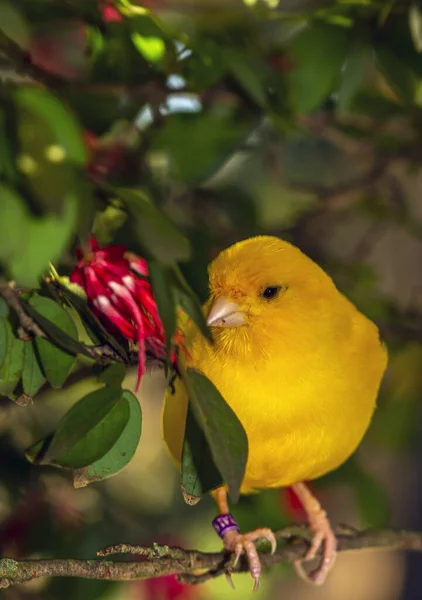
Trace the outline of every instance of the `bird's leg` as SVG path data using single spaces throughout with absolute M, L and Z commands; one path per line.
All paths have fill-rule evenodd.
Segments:
M 229 512 L 226 489 L 222 487 L 216 490 L 215 495 L 219 511 L 219 515 L 214 519 L 213 524 L 214 528 L 223 541 L 225 550 L 235 553 L 234 568 L 237 564 L 241 555 L 245 552 L 249 566 L 249 571 L 254 581 L 254 590 L 258 589 L 261 572 L 261 565 L 258 553 L 254 542 L 259 539 L 266 539 L 271 545 L 271 553 L 274 553 L 276 549 L 276 540 L 272 531 L 267 528 L 258 529 L 252 532 L 241 534 L 240 529 L 232 515 Z
M 313 560 L 324 543 L 323 557 L 320 566 L 308 576 L 302 565 L 302 561 L 296 561 L 295 566 L 296 570 L 299 575 L 306 580 L 318 585 L 323 584 L 329 571 L 332 567 L 335 561 L 337 545 L 337 540 L 325 512 L 304 483 L 299 483 L 291 486 L 300 501 L 307 514 L 310 528 L 314 534 L 310 548 L 305 557 L 305 560 Z

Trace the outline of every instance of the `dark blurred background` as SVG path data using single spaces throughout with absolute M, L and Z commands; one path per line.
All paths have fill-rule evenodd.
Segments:
M 181 266 L 189 282 L 203 300 L 207 293 L 207 264 L 224 246 L 260 232 L 278 235 L 295 243 L 328 271 L 342 291 L 380 327 L 389 349 L 390 361 L 373 422 L 359 451 L 340 469 L 312 485 L 333 520 L 359 527 L 422 529 L 421 467 L 422 317 L 422 10 L 419 2 L 285 0 L 277 1 L 162 0 L 109 2 L 0 0 L 0 98 L 5 100 L 9 89 L 23 85 L 44 85 L 75 114 L 90 150 L 89 178 L 95 211 L 92 226 L 100 242 L 124 241 L 131 250 L 143 252 L 133 228 L 118 202 L 104 196 L 103 182 L 142 187 L 188 236 L 192 246 L 192 258 Z M 165 380 L 161 372 L 145 376 L 139 396 L 144 416 L 143 436 L 131 465 L 113 479 L 75 491 L 66 472 L 28 464 L 23 450 L 50 431 L 70 406 L 98 384 L 80 361 L 62 391 L 44 388 L 33 406 L 21 407 L 4 398 L 0 401 L 0 543 L 2 555 L 17 557 L 93 557 L 99 548 L 121 541 L 145 544 L 155 541 L 217 551 L 221 545 L 210 524 L 216 510 L 208 498 L 194 507 L 185 506 L 180 491 L 180 478 L 161 441 L 160 416 Z M 418 554 L 362 552 L 342 554 L 323 589 L 314 589 L 297 580 L 289 567 L 280 567 L 265 575 L 259 592 L 261 599 L 330 600 L 419 600 L 422 596 L 422 560 Z M 236 592 L 222 578 L 199 587 L 181 586 L 173 578 L 126 584 L 66 579 L 40 580 L 1 593 L 8 599 L 148 600 L 253 598 L 250 577 L 235 576 Z M 233 511 L 243 529 L 265 526 L 277 528 L 304 517 L 287 491 L 273 491 L 244 498 Z M 31 169 L 29 146 L 16 163 L 37 194 L 54 195 L 60 175 L 46 161 L 41 179 Z M 47 136 L 48 122 L 43 128 L 32 123 L 32 152 L 37 154 Z M 74 261 L 70 243 L 57 267 L 66 273 Z M 11 116 L 4 102 L 2 130 L 6 137 Z M 135 373 L 128 375 L 126 386 L 134 387 Z

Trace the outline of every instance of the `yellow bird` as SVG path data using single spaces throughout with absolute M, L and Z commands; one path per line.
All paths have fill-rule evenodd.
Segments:
M 239 418 L 248 436 L 249 452 L 241 493 L 245 494 L 262 489 L 291 486 L 306 510 L 314 538 L 305 559 L 310 560 L 323 545 L 323 558 L 318 568 L 308 577 L 300 563 L 296 563 L 298 573 L 318 584 L 323 582 L 335 559 L 336 540 L 325 512 L 303 482 L 315 479 L 337 468 L 355 451 L 368 427 L 375 408 L 378 390 L 387 362 L 386 348 L 380 340 L 378 329 L 336 288 L 331 278 L 314 262 L 293 245 L 275 237 L 259 236 L 238 243 L 222 252 L 209 267 L 210 298 L 204 308 L 215 342 L 212 346 L 194 326 L 190 327 L 184 343 L 187 349 L 186 366 L 194 367 L 211 380 Z M 225 548 L 239 555 L 246 553 L 255 586 L 259 583 L 261 566 L 254 542 L 259 538 L 267 538 L 275 551 L 275 537 L 269 528 L 242 535 L 228 508 L 226 490 L 223 486 L 214 492 L 220 515 L 215 520 L 215 528 L 222 538 Z M 188 402 L 188 398 L 182 382 L 178 379 L 174 394 L 167 393 L 163 415 L 163 436 L 173 458 L 180 466 Z

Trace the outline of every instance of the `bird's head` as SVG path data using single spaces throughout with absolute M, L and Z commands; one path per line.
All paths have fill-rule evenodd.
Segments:
M 329 291 L 335 289 L 332 280 L 320 267 L 293 245 L 276 237 L 268 236 L 258 236 L 238 243 L 222 252 L 209 266 L 210 296 L 210 307 L 207 318 L 209 327 L 215 328 L 216 337 L 222 336 L 226 339 L 230 332 L 249 336 L 254 333 L 271 336 L 301 319 L 303 324 L 316 316 L 315 309 L 320 306 Z

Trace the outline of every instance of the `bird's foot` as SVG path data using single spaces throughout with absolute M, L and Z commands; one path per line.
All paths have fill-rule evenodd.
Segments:
M 301 578 L 316 585 L 322 585 L 335 562 L 337 546 L 337 540 L 325 512 L 321 509 L 317 512 L 311 514 L 309 524 L 311 530 L 314 534 L 309 550 L 303 560 L 306 561 L 314 559 L 321 548 L 324 544 L 323 554 L 320 565 L 315 570 L 308 574 L 303 567 L 303 561 L 296 561 L 295 564 L 296 571 Z
M 254 543 L 259 539 L 266 539 L 271 545 L 271 553 L 274 554 L 277 545 L 274 534 L 269 528 L 262 528 L 248 533 L 242 534 L 235 530 L 230 530 L 225 533 L 223 539 L 224 547 L 226 550 L 235 554 L 235 558 L 233 568 L 237 565 L 241 555 L 245 553 L 248 561 L 250 574 L 254 581 L 254 590 L 258 589 L 262 569 L 260 559 Z

